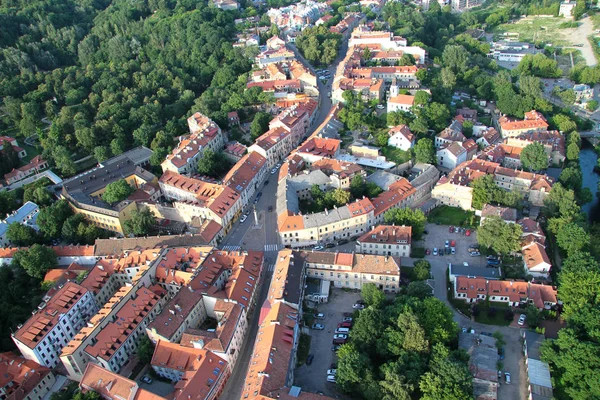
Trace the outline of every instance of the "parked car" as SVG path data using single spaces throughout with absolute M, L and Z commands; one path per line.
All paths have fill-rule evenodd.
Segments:
M 337 243 L 337 245 L 341 245 L 346 244 L 350 241 L 347 239 L 340 239 Z
M 456 227 L 454 229 L 454 233 L 460 233 L 460 229 L 462 228 Z
M 445 246 L 446 248 L 450 247 L 450 243 L 449 240 L 446 240 L 445 242 Z
M 428 249 L 426 249 L 425 252 L 426 255 L 430 255 L 431 253 L 432 252 Z
M 346 343 L 347 341 L 347 339 L 334 339 L 332 342 L 333 345 L 341 345 Z
M 242 223 L 246 221 L 248 217 L 249 216 L 245 214 L 241 216 L 240 219 L 240 223 Z
M 262 196 L 262 192 L 259 192 L 256 197 L 254 202 L 255 204 L 259 201 Z
M 316 330 L 324 330 L 324 325 L 317 323 L 316 323 L 311 326 L 311 329 Z
M 142 378 L 143 383 L 151 384 L 153 381 L 153 379 L 146 375 Z
M 454 231 L 454 226 L 450 226 L 449 229 L 449 233 L 453 233 Z
M 328 370 L 327 371 L 327 375 L 336 375 L 336 371 L 338 370 L 334 369 L 330 369 Z
M 491 259 L 493 260 L 488 259 L 487 262 L 488 265 L 491 265 L 496 266 L 500 264 L 500 261 L 496 259 Z
M 495 256 L 493 255 L 489 255 L 485 258 L 489 261 L 492 260 L 497 260 L 499 259 Z
M 353 309 L 357 309 L 361 310 L 365 308 L 365 305 L 361 303 L 356 303 L 353 305 Z
M 482 254 L 478 251 L 472 251 L 468 253 L 471 255 L 469 256 L 479 256 Z
M 502 360 L 505 358 L 505 352 L 504 347 L 501 347 L 498 351 L 499 359 Z
M 327 382 L 334 383 L 336 382 L 335 376 L 333 375 L 328 375 L 327 378 Z
M 307 365 L 311 365 L 314 358 L 314 355 L 313 354 L 309 354 L 307 357 L 306 362 Z
M 505 372 L 505 380 L 506 384 L 510 384 L 511 382 L 511 377 L 509 372 Z
M 518 325 L 523 326 L 526 318 L 526 315 L 525 314 L 521 314 L 518 321 Z
M 469 229 L 468 228 L 465 232 L 465 236 L 471 236 L 471 230 Z
M 343 322 L 348 322 L 352 323 L 353 322 L 353 318 L 351 317 L 344 317 L 342 321 Z
M 500 379 L 502 378 L 502 371 L 500 370 L 498 370 L 498 375 L 499 381 L 500 383 Z
M 433 255 L 436 256 L 438 255 L 438 250 L 437 248 L 433 248 Z
M 445 250 L 445 254 L 447 255 L 451 253 L 451 249 L 448 247 L 446 247 Z
M 463 266 L 465 267 L 469 267 L 469 266 L 468 262 L 464 261 L 466 262 L 463 262 Z
M 320 245 L 316 245 L 318 246 L 313 247 L 313 250 L 318 251 L 320 251 L 324 249 L 324 247 Z
M 325 244 L 325 248 L 332 248 L 336 246 L 336 244 L 332 242 Z
M 273 211 L 273 207 L 271 204 L 268 208 L 268 211 L 271 212 Z
M 455 247 L 451 247 L 451 254 L 453 254 L 453 256 L 456 252 L 456 248 Z
M 316 313 L 313 315 L 315 319 L 325 319 L 325 317 L 324 313 Z
M 276 167 L 275 169 L 274 167 L 270 172 L 271 174 L 275 174 L 277 171 Z
M 334 334 L 333 338 L 334 340 L 339 339 L 346 340 L 348 337 L 348 335 L 343 333 L 337 333 L 339 334 Z
M 348 329 L 352 328 L 352 323 L 350 322 L 342 322 L 338 324 L 338 328 L 350 328 Z
M 455 240 L 451 240 L 450 243 L 450 247 L 456 247 L 456 242 Z

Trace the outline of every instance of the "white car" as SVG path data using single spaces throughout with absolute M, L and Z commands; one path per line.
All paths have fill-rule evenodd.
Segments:
M 335 369 L 331 369 L 327 370 L 327 375 L 336 375 L 337 370 Z
M 333 339 L 336 340 L 346 340 L 348 337 L 348 335 L 346 334 L 334 334 Z
M 240 218 L 240 223 L 242 223 L 246 221 L 248 217 L 245 213 L 244 216 L 243 214 Z
M 327 382 L 336 383 L 336 380 L 334 375 L 328 375 L 327 378 Z
M 378 109 L 384 109 L 384 106 L 381 104 L 379 104 L 375 107 Z
M 463 262 L 463 266 L 465 267 L 469 267 L 469 266 L 468 262 Z
M 361 303 L 356 303 L 353 305 L 353 309 L 357 309 L 361 310 L 365 308 L 365 305 Z
M 526 315 L 525 314 L 521 314 L 518 321 L 518 325 L 523 326 L 526 318 Z
M 271 174 L 275 174 L 277 171 L 276 167 L 275 169 L 274 167 L 271 171 Z
M 324 250 L 324 247 L 319 245 L 317 246 L 316 246 L 312 249 L 318 251 Z

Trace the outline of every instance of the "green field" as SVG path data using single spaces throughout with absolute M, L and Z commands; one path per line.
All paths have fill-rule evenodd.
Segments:
M 469 211 L 465 211 L 461 209 L 444 205 L 436 208 L 431 211 L 428 216 L 428 222 L 444 225 L 461 226 L 470 226 L 472 218 L 475 225 L 478 225 L 478 218 L 474 216 L 474 212 Z
M 564 18 L 544 18 L 538 17 L 536 18 L 530 18 L 522 19 L 513 23 L 502 24 L 492 29 L 496 40 L 503 38 L 505 33 L 513 34 L 518 33 L 518 40 L 524 42 L 541 42 L 550 43 L 555 46 L 569 45 L 569 42 L 564 39 L 561 33 L 568 33 L 567 29 L 560 29 L 560 25 L 566 21 Z

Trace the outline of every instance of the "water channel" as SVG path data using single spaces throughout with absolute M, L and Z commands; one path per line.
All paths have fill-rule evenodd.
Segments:
M 583 177 L 583 187 L 588 187 L 594 196 L 592 202 L 586 204 L 581 208 L 589 217 L 590 222 L 600 222 L 600 200 L 596 194 L 598 191 L 598 184 L 600 180 L 600 175 L 594 172 L 594 168 L 596 165 L 598 157 L 593 148 L 586 140 L 582 141 L 583 146 L 580 152 L 579 162 Z

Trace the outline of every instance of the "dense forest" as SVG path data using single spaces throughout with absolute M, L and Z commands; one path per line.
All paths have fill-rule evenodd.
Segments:
M 226 128 L 226 113 L 262 101 L 260 89 L 244 92 L 247 72 L 251 69 L 251 61 L 242 51 L 231 47 L 235 32 L 234 19 L 237 13 L 209 7 L 206 2 L 147 0 L 132 2 L 125 0 L 82 2 L 50 0 L 30 1 L 0 1 L 0 96 L 3 100 L 4 128 L 17 127 L 21 135 L 25 137 L 38 133 L 46 157 L 55 162 L 60 172 L 69 176 L 77 171 L 73 159 L 91 154 L 100 161 L 136 145 L 147 145 L 156 151 L 153 162 L 158 165 L 173 144 L 173 138 L 187 131 L 185 120 L 192 110 L 204 112 Z M 43 117 L 53 122 L 50 129 L 41 130 Z

